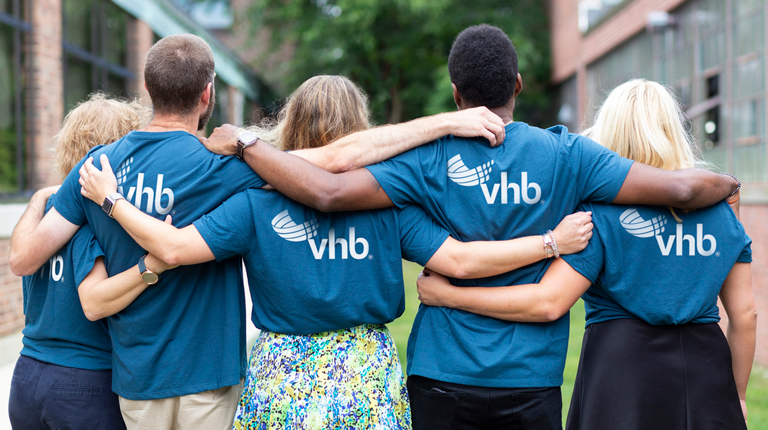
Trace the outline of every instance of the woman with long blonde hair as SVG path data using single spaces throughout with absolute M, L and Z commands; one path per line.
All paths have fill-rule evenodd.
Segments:
M 452 287 L 441 275 L 422 276 L 418 283 L 420 297 L 425 304 L 451 307 L 513 321 L 541 322 L 561 318 L 581 296 L 585 304 L 587 325 L 566 429 L 691 429 L 745 429 L 746 416 L 745 395 L 755 351 L 756 310 L 751 283 L 751 240 L 725 200 L 707 209 L 680 212 L 668 207 L 656 207 L 586 204 L 579 209 L 593 212 L 594 236 L 584 251 L 554 261 L 539 283 L 488 289 Z M 660 168 L 671 170 L 690 168 L 698 164 L 694 140 L 685 129 L 684 117 L 673 95 L 659 83 L 633 79 L 613 90 L 599 111 L 594 126 L 584 134 L 625 157 Z M 719 326 L 718 295 L 728 315 L 728 341 Z M 738 193 L 729 199 L 738 201 Z
M 507 241 L 459 243 L 415 206 L 356 212 L 323 213 L 297 203 L 274 191 L 250 189 L 236 195 L 191 226 L 180 229 L 164 224 L 129 205 L 116 206 L 115 218 L 147 249 L 174 258 L 174 263 L 191 264 L 238 255 L 243 255 L 254 305 L 252 320 L 261 332 L 253 348 L 234 424 L 235 429 L 268 428 L 301 429 L 309 428 L 408 429 L 412 426 L 407 392 L 394 341 L 385 325 L 403 313 L 405 301 L 402 271 L 402 257 L 455 277 L 472 278 L 503 273 L 547 257 L 541 235 Z M 295 150 L 322 146 L 353 132 L 369 128 L 368 109 L 364 94 L 349 79 L 339 76 L 316 76 L 303 83 L 289 98 L 277 121 L 248 129 L 278 148 Z M 581 251 L 589 235 L 589 215 L 581 213 L 566 218 L 552 234 L 562 254 Z M 82 178 L 87 197 L 103 202 L 102 193 L 113 193 L 117 185 L 107 162 L 102 173 L 87 164 Z M 464 115 L 459 112 L 444 115 Z

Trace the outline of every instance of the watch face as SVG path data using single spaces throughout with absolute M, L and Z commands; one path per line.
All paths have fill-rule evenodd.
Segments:
M 141 277 L 144 282 L 148 284 L 154 284 L 159 280 L 159 276 L 155 273 L 150 271 L 147 271 L 143 273 L 142 272 Z
M 111 212 L 113 206 L 113 202 L 111 201 L 108 198 L 103 202 L 102 207 L 103 211 L 109 215 Z
M 247 144 L 254 142 L 257 138 L 256 134 L 250 131 L 243 131 L 239 136 L 239 140 L 244 143 Z

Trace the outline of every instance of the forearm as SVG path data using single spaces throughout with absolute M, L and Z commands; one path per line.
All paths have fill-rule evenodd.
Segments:
M 149 285 L 142 280 L 138 264 L 125 271 L 112 277 L 106 278 L 106 273 L 95 275 L 102 280 L 97 281 L 87 278 L 78 289 L 79 294 L 84 313 L 89 320 L 94 321 L 113 315 L 124 309 L 134 301 Z M 159 275 L 170 267 L 150 253 L 145 259 L 146 267 Z
M 756 341 L 756 321 L 753 315 L 746 314 L 735 318 L 730 318 L 727 331 L 728 341 L 732 357 L 732 366 L 738 393 L 740 399 L 745 399 L 747 386 L 751 372 L 755 353 Z
M 437 139 L 450 133 L 452 129 L 450 119 L 444 114 L 416 119 L 402 124 L 382 126 L 348 135 L 324 147 L 291 152 L 319 167 L 331 172 L 342 172 L 378 163 L 414 148 Z
M 562 316 L 570 306 L 562 312 L 557 311 L 557 298 L 539 284 L 525 284 L 502 287 L 450 287 L 450 293 L 445 294 L 445 301 L 444 306 L 503 320 L 522 322 L 551 322 Z
M 515 270 L 546 258 L 542 236 L 529 236 L 521 238 L 503 241 L 481 241 L 461 243 L 450 238 L 445 243 L 427 263 L 426 267 L 451 277 L 461 279 L 471 279 L 497 275 Z
M 259 142 L 246 150 L 244 158 L 248 165 L 268 183 L 283 194 L 301 203 L 322 211 L 375 209 L 393 205 L 368 170 L 361 169 L 341 174 L 330 173 L 300 158 L 278 150 L 262 142 Z
M 44 215 L 48 196 L 44 196 L 35 192 L 25 211 L 15 227 L 11 237 L 9 261 L 12 272 L 18 276 L 24 276 L 32 274 L 46 261 L 49 256 L 44 256 L 32 241 L 32 233 L 41 221 Z
M 177 228 L 170 224 L 154 218 L 142 212 L 125 200 L 118 200 L 113 211 L 113 216 L 133 239 L 143 248 L 158 257 L 166 263 L 172 265 L 180 265 L 193 264 L 211 260 L 212 258 L 202 259 L 197 256 L 201 251 L 201 246 L 199 242 L 203 243 L 202 247 L 207 248 L 201 237 L 198 241 L 192 240 L 196 234 L 199 238 L 196 228 L 194 232 L 187 230 L 195 227 L 187 227 L 183 229 Z
M 618 204 L 636 204 L 668 206 L 682 208 L 700 208 L 710 206 L 724 199 L 737 188 L 738 182 L 733 178 L 701 169 L 686 169 L 675 171 L 669 171 L 658 169 L 639 163 L 634 163 L 613 203 Z

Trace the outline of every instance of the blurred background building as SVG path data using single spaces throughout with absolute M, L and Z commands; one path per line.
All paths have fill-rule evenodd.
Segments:
M 741 193 L 741 219 L 753 241 L 753 278 L 758 308 L 763 317 L 758 319 L 757 361 L 768 365 L 768 293 L 768 174 L 766 155 L 766 48 L 765 13 L 768 2 L 761 0 L 580 0 L 550 0 L 549 7 L 552 59 L 552 80 L 557 86 L 557 120 L 577 132 L 591 125 L 596 111 L 612 88 L 633 78 L 644 78 L 664 83 L 673 89 L 682 104 L 692 130 L 701 145 L 704 155 L 722 171 L 733 173 L 744 183 Z

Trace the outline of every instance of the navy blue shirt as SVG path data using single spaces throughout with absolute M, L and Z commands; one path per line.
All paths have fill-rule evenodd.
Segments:
M 20 354 L 37 360 L 62 366 L 91 370 L 111 370 L 111 342 L 105 320 L 91 322 L 85 316 L 80 303 L 77 287 L 92 270 L 96 259 L 104 255 L 89 226 L 85 223 L 78 231 L 73 238 L 34 274 L 23 277 L 23 304 L 25 319 L 25 327 L 23 331 L 23 348 Z M 51 207 L 56 196 L 52 195 L 48 200 L 47 209 Z
M 232 258 L 222 261 L 182 267 L 163 273 L 158 283 L 147 288 L 131 305 L 108 319 L 113 345 L 114 391 L 122 397 L 134 400 L 164 398 L 189 394 L 237 384 L 245 372 L 246 362 L 244 294 L 240 258 Z M 195 136 L 185 132 L 142 132 L 134 131 L 113 144 L 90 151 L 96 166 L 100 168 L 99 155 L 107 154 L 117 176 L 119 190 L 128 201 L 151 216 L 162 219 L 169 213 L 175 226 L 184 227 L 216 207 L 233 194 L 246 188 L 263 186 L 265 182 L 245 164 L 234 157 L 222 157 L 208 152 Z M 72 171 L 60 189 L 54 206 L 61 215 L 74 224 L 89 223 L 105 253 L 108 273 L 112 276 L 133 267 L 145 253 L 116 222 L 105 214 L 100 206 L 81 196 L 78 181 L 81 161 Z
M 468 139 L 449 136 L 368 168 L 394 203 L 400 207 L 412 202 L 419 203 L 436 222 L 460 241 L 499 240 L 541 234 L 556 227 L 563 217 L 573 212 L 583 200 L 610 202 L 615 198 L 631 166 L 632 162 L 582 136 L 571 134 L 562 126 L 544 130 L 518 122 L 507 124 L 505 144 L 491 149 L 484 138 Z M 544 387 L 561 385 L 570 324 L 567 316 L 548 324 L 513 323 L 454 309 L 421 305 L 415 320 L 408 347 L 408 373 L 453 383 L 493 387 Z M 538 282 L 549 263 L 542 261 L 506 274 L 475 280 L 450 280 L 460 286 L 498 286 Z
M 639 318 L 654 325 L 719 322 L 717 298 L 724 281 L 735 262 L 751 262 L 751 240 L 727 203 L 722 202 L 709 208 L 689 212 L 675 211 L 684 222 L 678 224 L 667 207 L 657 207 L 587 204 L 579 209 L 593 212 L 594 234 L 586 249 L 580 253 L 563 257 L 574 269 L 594 283 L 583 296 L 587 325 L 619 318 Z
M 364 324 L 382 324 L 390 322 L 403 313 L 405 303 L 402 269 L 402 258 L 424 265 L 448 237 L 448 232 L 439 227 L 417 206 L 407 206 L 402 211 L 392 208 L 374 211 L 323 213 L 299 204 L 276 192 L 250 189 L 237 194 L 194 224 L 218 260 L 240 255 L 244 257 L 253 304 L 252 320 L 257 328 L 273 332 L 291 334 L 309 334 L 352 327 Z

